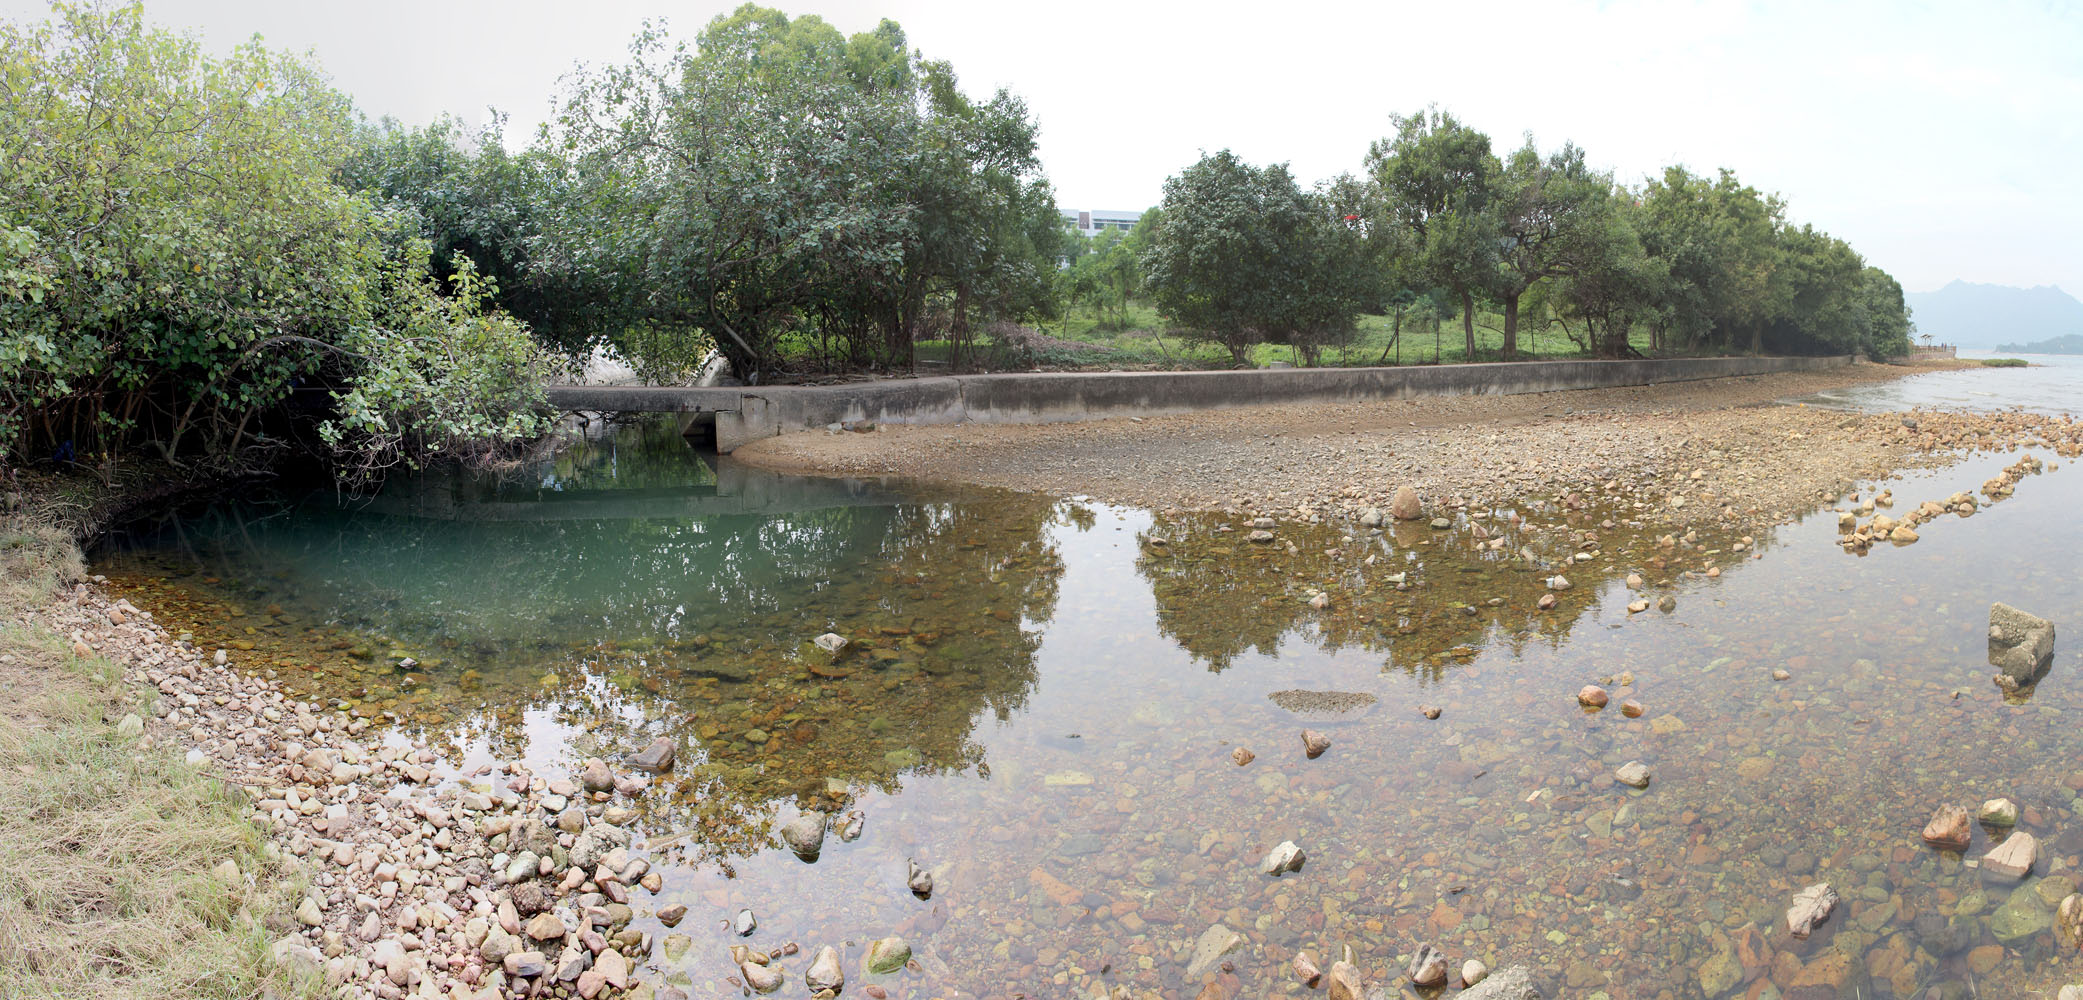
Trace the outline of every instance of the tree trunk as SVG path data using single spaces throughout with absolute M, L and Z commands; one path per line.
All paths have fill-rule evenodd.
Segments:
M 1465 288 L 1462 293 L 1466 361 L 1476 361 L 1476 343 L 1474 331 L 1473 314 L 1474 305 L 1472 291 Z
M 1502 360 L 1508 361 L 1517 360 L 1517 327 L 1519 307 L 1519 295 L 1515 293 L 1508 293 L 1501 298 L 1504 307 Z

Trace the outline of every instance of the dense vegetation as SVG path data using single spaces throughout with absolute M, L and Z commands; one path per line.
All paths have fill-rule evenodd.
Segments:
M 147 442 L 167 457 L 232 454 L 272 438 L 260 415 L 303 384 L 332 388 L 336 406 L 315 432 L 355 469 L 371 470 L 426 449 L 467 452 L 542 430 L 541 386 L 555 363 L 510 317 L 483 308 L 487 290 L 463 262 L 453 282 L 438 282 L 415 220 L 381 210 L 334 184 L 330 175 L 351 143 L 351 108 L 309 65 L 247 44 L 222 59 L 208 56 L 190 39 L 146 27 L 137 6 L 115 9 L 62 7 L 49 23 L 0 25 L 0 453 L 86 459 L 95 452 Z
M 1879 359 L 1908 352 L 1910 325 L 1899 285 L 1840 240 L 1786 221 L 1783 202 L 1742 184 L 1726 169 L 1711 180 L 1675 166 L 1636 189 L 1588 166 L 1583 149 L 1568 144 L 1544 155 L 1531 139 L 1504 158 L 1493 155 L 1489 138 L 1436 108 L 1393 119 L 1398 131 L 1371 146 L 1362 176 L 1346 175 L 1304 193 L 1282 167 L 1254 168 L 1225 151 L 1208 156 L 1170 181 L 1144 259 L 1153 301 L 1173 320 L 1237 354 L 1258 342 L 1294 344 L 1305 363 L 1324 345 L 1348 340 L 1362 314 L 1402 315 L 1414 304 L 1435 315 L 1459 312 L 1468 358 L 1478 357 L 1476 324 L 1483 305 L 1494 309 L 1501 323 L 1500 358 L 1517 358 L 1522 328 L 1555 326 L 1588 353 L 1610 357 L 1636 352 L 1631 341 L 1646 332 L 1651 350 L 1685 352 L 1862 353 Z
M 1787 221 L 1783 204 L 1722 173 L 1709 179 L 1676 167 L 1636 188 L 1618 184 L 1574 146 L 1493 153 L 1489 138 L 1436 109 L 1396 118 L 1356 172 L 1305 189 L 1283 165 L 1256 166 L 1219 151 L 1180 171 L 1136 230 L 1084 238 L 1062 220 L 1036 154 L 1037 124 L 1016 95 L 966 96 L 952 67 L 913 50 L 895 22 L 848 37 L 822 20 L 746 5 L 682 43 L 649 25 L 623 62 L 569 76 L 554 119 L 521 150 L 450 120 L 419 128 L 366 120 L 309 64 L 248 43 L 223 58 L 144 22 L 142 7 L 58 6 L 48 22 L 0 26 L 0 456 L 81 460 L 143 447 L 176 462 L 223 461 L 261 446 L 323 449 L 363 474 L 435 454 L 486 456 L 547 426 L 542 386 L 597 350 L 624 358 L 649 380 L 684 379 L 715 350 L 748 380 L 808 370 L 880 370 L 917 364 L 1043 363 L 1062 343 L 1036 331 L 1130 334 L 1155 325 L 1163 362 L 1258 364 L 1271 344 L 1302 363 L 1403 360 L 1406 332 L 1431 331 L 1430 359 L 1586 353 L 1762 351 L 1900 353 L 1910 329 L 1898 286 L 1839 240 Z M 1442 350 L 1441 323 L 1458 317 L 1461 344 Z

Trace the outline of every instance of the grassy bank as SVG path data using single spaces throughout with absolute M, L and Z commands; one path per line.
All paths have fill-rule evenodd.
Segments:
M 1131 302 L 1124 314 L 1100 313 L 1082 306 L 1059 319 L 1040 324 L 1037 332 L 1068 344 L 1032 353 L 1031 363 L 1060 368 L 1189 369 L 1234 367 L 1230 354 L 1219 345 L 1189 342 L 1175 331 L 1147 303 Z M 1320 364 L 1341 366 L 1404 365 L 1498 360 L 1503 344 L 1502 315 L 1480 313 L 1475 331 L 1476 353 L 1469 356 L 1459 320 L 1438 322 L 1405 320 L 1399 336 L 1391 316 L 1362 315 L 1352 344 L 1323 351 Z M 1585 357 L 1582 348 L 1556 327 L 1543 331 L 1529 327 L 1520 331 L 1519 355 L 1528 360 Z M 1303 363 L 1299 353 L 1287 345 L 1260 344 L 1252 348 L 1251 363 L 1261 366 L 1276 362 Z M 920 361 L 945 362 L 952 351 L 947 341 L 920 341 L 916 348 Z M 1017 358 L 986 344 L 987 365 L 1029 363 L 1026 357 Z M 1634 347 L 1647 355 L 1651 346 L 1646 330 L 1633 338 Z
M 180 748 L 147 734 L 153 691 L 125 682 L 123 668 L 37 624 L 42 609 L 62 600 L 81 572 L 81 557 L 70 533 L 47 523 L 0 519 L 0 689 L 0 816 L 0 998 L 245 998 L 310 994 L 317 984 L 292 977 L 272 960 L 268 943 L 291 927 L 285 919 L 300 890 L 248 816 L 240 796 L 187 763 Z

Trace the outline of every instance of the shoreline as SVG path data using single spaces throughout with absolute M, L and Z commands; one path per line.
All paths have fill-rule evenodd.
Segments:
M 346 715 L 288 697 L 263 667 L 248 675 L 230 650 L 206 651 L 155 623 L 153 612 L 110 597 L 99 577 L 88 577 L 22 615 L 15 626 L 68 641 L 75 658 L 118 664 L 130 689 L 153 701 L 150 709 L 107 726 L 145 752 L 166 747 L 248 804 L 246 820 L 267 836 L 270 853 L 286 867 L 275 885 L 309 884 L 291 912 L 266 915 L 267 955 L 291 981 L 320 979 L 339 996 L 393 1000 L 411 997 L 482 1000 L 537 994 L 558 987 L 580 997 L 685 1000 L 687 994 L 644 969 L 654 940 L 631 923 L 674 925 L 680 915 L 647 904 L 663 882 L 643 858 L 630 858 L 629 799 L 649 781 L 641 772 L 591 761 L 583 776 L 538 776 L 518 763 L 449 775 L 436 753 Z
M 390 737 L 382 726 L 297 700 L 281 690 L 263 664 L 247 674 L 242 652 L 198 649 L 95 582 L 72 588 L 26 616 L 24 623 L 77 643 L 74 651 L 120 662 L 130 683 L 157 691 L 157 704 L 144 721 L 142 741 L 185 751 L 190 765 L 246 790 L 252 820 L 291 863 L 280 885 L 304 877 L 311 885 L 291 920 L 270 925 L 271 959 L 358 998 L 465 997 L 477 1000 L 533 994 L 554 984 L 583 997 L 685 998 L 686 992 L 645 968 L 654 945 L 680 917 L 647 904 L 660 880 L 630 849 L 630 806 L 649 776 L 589 760 L 584 774 L 533 773 L 515 763 L 463 775 L 446 773 L 435 751 Z M 1639 390 L 1589 390 L 1543 396 L 1425 400 L 1422 414 L 1396 404 L 1336 408 L 1351 424 L 1345 434 L 1380 436 L 1399 460 L 1466 449 L 1469 434 L 1485 434 L 1483 454 L 1426 485 L 1429 511 L 1558 496 L 1633 505 L 1642 522 L 1730 527 L 1830 506 L 1859 469 L 1892 470 L 1953 462 L 1967 452 L 2049 440 L 2045 418 L 1938 413 L 1862 415 L 1766 404 L 1789 393 L 1784 378 L 1749 377 L 1658 400 Z M 1078 428 L 896 428 L 877 434 L 801 435 L 776 440 L 775 451 L 819 459 L 826 474 L 843 454 L 787 444 L 874 445 L 868 461 L 909 457 L 916 467 L 953 468 L 984 454 L 999 463 L 971 465 L 978 484 L 1062 443 L 1045 436 Z M 1241 448 L 1247 459 L 1267 448 L 1324 447 L 1309 414 L 1240 412 L 1207 424 L 1206 415 L 1114 421 L 1083 440 L 1111 448 L 1146 432 L 1145 462 L 1168 448 Z M 1324 458 L 1303 469 L 1270 463 L 1262 474 L 1345 472 L 1377 483 L 1292 503 L 1239 494 L 1230 501 L 1284 517 L 1365 516 L 1403 482 Z M 1614 465 L 1550 455 L 1594 441 L 1610 448 L 1651 446 L 1639 461 Z M 1255 445 L 1236 433 L 1254 418 L 1281 422 Z M 1092 468 L 1081 458 L 1068 467 L 1031 466 L 1035 478 Z M 1474 483 L 1463 494 L 1438 494 L 1439 484 Z M 964 442 L 988 429 L 1009 440 Z M 1498 461 L 1510 461 L 1514 475 L 1497 476 Z M 1854 382 L 1913 374 L 1883 371 Z M 1145 488 L 1167 485 L 1140 471 Z
M 1290 408 L 1272 407 L 1041 425 L 878 426 L 872 433 L 813 431 L 760 440 L 732 453 L 740 461 L 781 473 L 901 479 L 1069 495 L 1152 509 L 1228 510 L 1282 517 L 1362 517 L 1389 508 L 1399 487 L 1412 486 L 1427 509 L 1479 509 L 1604 492 L 1640 493 L 1662 505 L 1670 523 L 1693 520 L 1700 501 L 1747 521 L 1781 522 L 1828 501 L 1857 482 L 1943 461 L 1942 447 L 1960 434 L 1903 435 L 1900 414 L 1863 414 L 1774 404 L 1787 397 L 1968 366 L 1954 363 L 1899 366 L 1860 363 L 1844 369 L 1741 377 L 1652 386 L 1501 396 L 1463 396 Z

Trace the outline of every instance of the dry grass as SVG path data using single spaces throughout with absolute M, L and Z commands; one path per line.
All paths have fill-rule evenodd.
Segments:
M 121 734 L 116 723 L 129 711 L 149 718 L 149 710 L 113 662 L 79 659 L 51 634 L 6 624 L 0 632 L 0 774 L 0 998 L 260 998 L 311 992 L 316 983 L 294 981 L 270 961 L 266 914 L 280 927 L 300 888 L 278 862 L 234 792 L 187 766 L 180 752 Z M 79 554 L 68 535 L 14 526 L 0 531 L 0 616 L 17 623 L 22 609 L 53 599 L 57 585 L 79 574 Z
M 21 611 L 45 602 L 62 586 L 80 578 L 84 571 L 80 551 L 69 533 L 48 523 L 23 517 L 0 517 L 0 615 L 10 620 L 18 618 Z

